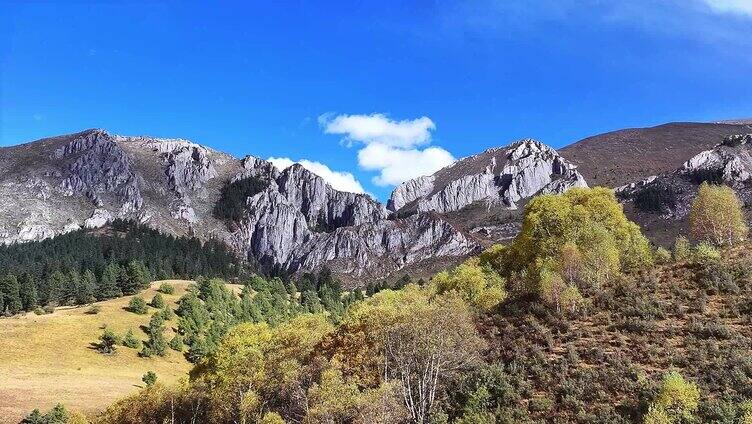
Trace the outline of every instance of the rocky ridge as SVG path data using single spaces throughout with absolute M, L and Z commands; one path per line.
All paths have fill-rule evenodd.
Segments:
M 703 151 L 688 160 L 673 172 L 649 177 L 640 181 L 616 188 L 616 195 L 627 205 L 632 207 L 636 212 L 658 215 L 663 219 L 672 220 L 680 220 L 688 215 L 690 206 L 700 184 L 704 182 L 723 184 L 733 187 L 745 203 L 749 204 L 752 200 L 752 134 L 727 136 L 720 144 L 709 150 Z
M 485 239 L 499 238 L 492 224 L 469 228 L 459 215 L 479 204 L 513 210 L 532 195 L 587 185 L 579 172 L 552 149 L 534 140 L 524 140 L 504 148 L 493 149 L 459 161 L 433 175 L 406 182 L 395 189 L 387 208 L 367 195 L 336 191 L 321 178 L 297 164 L 280 171 L 267 161 L 250 156 L 239 159 L 187 140 L 112 135 L 102 130 L 90 130 L 0 149 L 0 192 L 7 200 L 0 208 L 0 240 L 9 243 L 37 240 L 82 228 L 98 228 L 117 218 L 138 221 L 167 233 L 222 240 L 266 271 L 291 273 L 316 270 L 326 265 L 349 280 L 365 281 L 383 277 L 401 269 L 430 260 L 457 260 L 482 248 Z M 212 213 L 226 184 L 253 177 L 267 182 L 266 188 L 246 199 L 241 220 L 229 223 L 216 218 Z M 514 225 L 506 224 L 506 232 L 514 231 Z
M 506 147 L 489 149 L 481 154 L 462 159 L 430 176 L 422 177 L 402 183 L 394 191 L 388 204 L 390 209 L 395 212 L 414 210 L 420 212 L 433 211 L 443 213 L 457 211 L 476 202 L 482 201 L 489 205 L 496 204 L 509 209 L 516 209 L 518 202 L 538 194 L 549 193 L 560 193 L 572 187 L 587 187 L 585 180 L 579 173 L 574 165 L 570 164 L 553 149 L 536 140 L 525 139 Z

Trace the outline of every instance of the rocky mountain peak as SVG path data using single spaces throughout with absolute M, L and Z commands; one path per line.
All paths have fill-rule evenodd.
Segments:
M 80 228 L 98 228 L 117 218 L 136 220 L 168 233 L 224 240 L 241 255 L 268 271 L 305 272 L 328 266 L 344 278 L 371 279 L 384 277 L 400 269 L 430 261 L 441 263 L 452 262 L 482 247 L 479 233 L 452 214 L 479 202 L 514 210 L 516 202 L 542 192 L 557 192 L 586 184 L 575 168 L 559 156 L 556 151 L 532 139 L 464 158 L 436 173 L 405 182 L 394 191 L 389 203 L 389 210 L 410 213 L 392 218 L 386 207 L 368 195 L 335 190 L 322 178 L 297 163 L 280 171 L 270 162 L 250 155 L 239 159 L 188 140 L 180 139 L 114 135 L 98 128 L 48 139 L 0 150 L 0 195 L 7 199 L 25 199 L 0 204 L 0 236 L 5 243 L 42 239 Z M 241 211 L 231 219 L 215 217 L 215 209 L 227 190 L 249 190 L 240 204 L 232 204 Z M 504 224 L 499 232 L 484 221 L 478 224 L 487 238 L 515 232 L 514 224 Z M 262 183 L 242 180 L 254 177 Z
M 572 187 L 587 187 L 584 178 L 577 172 L 576 167 L 565 160 L 555 150 L 536 140 L 524 139 L 505 147 L 489 149 L 480 154 L 464 158 L 430 176 L 417 178 L 401 184 L 393 192 L 388 205 L 393 212 L 426 211 L 436 211 L 445 213 L 459 210 L 476 202 L 483 202 L 502 205 L 507 208 L 514 209 L 519 201 L 540 193 L 560 193 Z

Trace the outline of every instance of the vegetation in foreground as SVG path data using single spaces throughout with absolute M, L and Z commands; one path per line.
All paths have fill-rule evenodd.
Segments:
M 152 384 L 139 393 L 115 403 L 95 420 L 104 423 L 172 422 L 321 423 L 496 423 L 563 422 L 601 423 L 642 422 L 650 424 L 707 422 L 744 423 L 752 421 L 752 364 L 748 359 L 752 338 L 748 327 L 752 301 L 752 258 L 742 240 L 747 230 L 743 222 L 732 219 L 714 223 L 710 233 L 703 225 L 693 226 L 694 247 L 687 239 L 679 238 L 673 252 L 652 249 L 635 224 L 628 221 L 610 191 L 603 189 L 574 189 L 561 196 L 539 196 L 526 206 L 523 230 L 509 247 L 494 247 L 452 270 L 438 274 L 424 286 L 409 284 L 401 290 L 384 290 L 337 310 L 305 308 L 290 291 L 276 302 L 283 314 L 238 320 L 244 303 L 209 281 L 201 284 L 180 301 L 193 305 L 178 313 L 187 324 L 179 331 L 187 338 L 204 339 L 223 317 L 231 316 L 213 347 L 197 358 L 189 380 L 177 385 Z M 704 189 L 692 209 L 693 219 L 741 207 L 732 192 L 712 193 Z M 190 335 L 189 324 L 200 304 L 210 315 L 202 329 Z

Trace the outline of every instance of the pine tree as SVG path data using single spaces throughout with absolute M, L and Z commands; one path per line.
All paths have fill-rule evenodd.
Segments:
M 77 287 L 76 294 L 76 304 L 86 304 L 92 302 L 94 299 L 94 293 L 96 289 L 96 278 L 93 272 L 89 270 L 86 270 L 80 279 Z
M 117 284 L 118 282 L 118 276 L 120 272 L 120 267 L 116 263 L 112 262 L 106 266 L 103 271 L 97 289 L 96 295 L 97 299 L 102 300 L 122 296 L 122 293 Z
M 4 299 L 4 311 L 12 315 L 16 314 L 22 310 L 23 306 L 20 295 L 19 284 L 15 275 L 9 274 L 4 277 L 0 283 L 0 294 Z
M 137 338 L 136 337 L 132 329 L 129 328 L 125 335 L 123 339 L 123 346 L 135 349 L 139 349 L 141 346 L 141 341 Z
M 134 261 L 129 262 L 126 271 L 126 275 L 124 280 L 122 289 L 125 294 L 133 294 L 147 287 L 148 285 L 148 271 L 142 262 L 134 260 Z
M 166 304 L 163 297 L 160 293 L 156 293 L 153 298 L 151 302 L 151 306 L 155 308 L 160 309 L 164 308 Z
M 75 270 L 71 270 L 67 274 L 63 284 L 61 296 L 61 303 L 66 304 L 71 304 L 76 302 L 76 296 L 79 284 L 80 284 L 80 276 L 79 272 Z
M 127 269 L 122 266 L 117 266 L 116 284 L 118 288 L 123 295 L 134 294 L 138 291 L 136 290 L 130 291 L 130 281 L 128 275 Z
M 117 335 L 113 331 L 108 328 L 105 328 L 102 335 L 100 337 L 100 342 L 98 348 L 99 352 L 106 354 L 110 354 L 115 353 L 118 340 Z
M 30 311 L 34 309 L 38 304 L 38 298 L 36 284 L 32 275 L 28 273 L 24 273 L 19 280 L 20 293 L 23 310 Z
M 160 313 L 155 313 L 151 319 L 147 331 L 149 337 L 147 344 L 149 351 L 154 354 L 165 357 L 168 345 L 164 335 L 165 326 L 164 325 L 164 319 Z
M 58 270 L 51 274 L 47 280 L 47 287 L 43 297 L 43 304 L 59 304 L 61 300 L 61 296 L 62 288 L 65 282 L 66 278 L 64 274 Z

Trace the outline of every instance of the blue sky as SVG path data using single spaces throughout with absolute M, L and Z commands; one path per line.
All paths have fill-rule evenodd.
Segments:
M 0 146 L 96 127 L 120 134 L 187 138 L 239 156 L 275 157 L 280 165 L 299 160 L 340 187 L 366 191 L 384 199 L 399 180 L 431 171 L 457 158 L 524 137 L 534 137 L 556 147 L 608 130 L 674 121 L 708 121 L 752 116 L 752 0 L 606 0 L 343 2 L 268 2 L 207 4 L 159 2 L 0 2 Z

